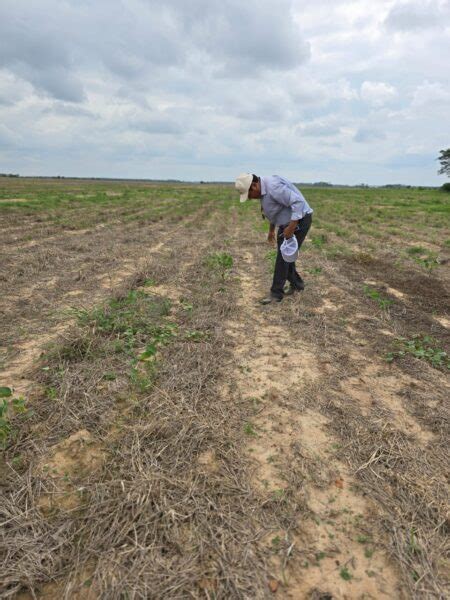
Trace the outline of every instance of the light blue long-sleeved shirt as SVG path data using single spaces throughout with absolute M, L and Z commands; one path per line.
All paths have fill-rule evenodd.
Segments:
M 260 177 L 261 189 L 261 207 L 264 214 L 272 225 L 286 225 L 292 220 L 301 220 L 305 215 L 314 213 L 312 209 L 309 205 L 301 192 L 288 180 L 276 175 Z

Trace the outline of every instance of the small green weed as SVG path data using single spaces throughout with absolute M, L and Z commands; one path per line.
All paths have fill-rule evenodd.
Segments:
M 436 346 L 436 341 L 430 336 L 416 334 L 409 340 L 405 338 L 397 338 L 394 343 L 398 349 L 388 353 L 386 356 L 386 362 L 393 362 L 395 359 L 403 357 L 409 354 L 420 360 L 424 360 L 429 363 L 432 367 L 439 369 L 450 369 L 450 359 L 447 353 Z
M 272 546 L 277 547 L 279 547 L 281 540 L 280 536 L 276 536 L 271 540 Z
M 55 387 L 51 386 L 50 386 L 48 387 L 47 387 L 45 392 L 48 399 L 49 398 L 51 400 L 55 400 L 57 397 L 57 390 Z
M 148 364 L 145 372 L 143 372 L 138 369 L 134 367 L 131 369 L 130 376 L 130 380 L 133 386 L 135 386 L 139 391 L 143 392 L 147 392 L 152 387 L 154 379 L 154 374 L 155 372 L 152 363 Z
M 206 340 L 210 337 L 210 333 L 201 331 L 193 330 L 195 331 L 190 331 L 186 332 L 185 337 L 185 339 L 190 341 L 199 342 Z
M 277 254 L 277 250 L 275 249 L 271 249 L 269 250 L 268 250 L 265 256 L 265 257 L 269 264 L 271 269 L 273 269 L 275 265 Z
M 348 581 L 350 581 L 353 577 L 353 575 L 348 571 L 347 567 L 343 567 L 340 571 L 340 576 L 343 580 Z
M 273 495 L 275 499 L 280 500 L 284 499 L 285 497 L 285 490 L 281 488 L 279 488 L 274 490 L 273 491 Z
M 366 544 L 369 540 L 368 536 L 364 535 L 358 535 L 357 538 L 358 543 L 362 544 Z
M 209 255 L 206 260 L 206 264 L 212 269 L 220 272 L 224 277 L 228 271 L 232 268 L 233 264 L 233 257 L 229 253 L 223 252 L 217 252 Z
M 115 381 L 117 378 L 116 374 L 113 372 L 105 372 L 102 377 L 103 380 L 108 381 Z
M 316 561 L 320 562 L 322 560 L 326 557 L 326 553 L 322 551 L 317 553 L 316 552 L 315 559 L 316 557 Z
M 310 267 L 312 268 L 307 268 L 306 271 L 310 274 L 314 275 L 318 275 L 322 273 L 322 268 L 320 267 Z
M 257 434 L 253 424 L 249 422 L 244 425 L 244 433 L 247 435 L 252 436 L 256 436 Z
M 317 236 L 312 236 L 311 241 L 314 247 L 320 249 L 324 246 L 327 241 L 327 237 L 325 234 L 321 234 Z
M 411 528 L 410 532 L 409 547 L 412 554 L 418 554 L 422 551 L 417 541 L 417 534 L 415 529 Z
M 185 298 L 181 298 L 180 301 L 181 306 L 186 312 L 191 313 L 193 309 L 193 304 L 186 299 Z
M 407 254 L 412 257 L 415 262 L 429 270 L 430 270 L 437 266 L 439 262 L 437 253 L 428 250 L 420 246 L 413 246 L 406 250 Z
M 390 306 L 393 304 L 393 300 L 383 297 L 381 293 L 377 290 L 365 284 L 364 289 L 364 294 L 369 298 L 377 302 L 379 306 L 382 310 L 386 310 Z
M 417 246 L 412 246 L 406 250 L 407 254 L 412 255 L 420 255 L 426 253 L 426 251 L 423 247 Z
M 171 339 L 177 335 L 177 324 L 169 323 L 164 325 L 155 327 L 153 329 L 150 333 L 151 335 L 151 341 L 146 346 L 144 352 L 139 355 L 139 360 L 144 361 L 153 359 L 158 349 L 158 347 L 167 345 L 171 340 Z
M 12 390 L 8 387 L 0 387 L 0 447 L 5 447 L 11 435 L 12 431 L 10 420 L 11 414 L 22 414 L 27 413 L 27 409 L 25 405 L 25 399 L 22 397 L 12 398 Z

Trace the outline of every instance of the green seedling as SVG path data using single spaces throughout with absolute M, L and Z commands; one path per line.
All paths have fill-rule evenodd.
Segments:
M 321 234 L 317 236 L 312 236 L 311 241 L 314 247 L 321 249 L 327 241 L 327 237 L 325 234 Z
M 437 342 L 431 336 L 416 334 L 409 340 L 405 338 L 397 338 L 394 343 L 397 349 L 388 353 L 385 358 L 387 362 L 393 362 L 396 358 L 401 358 L 409 354 L 420 360 L 424 360 L 437 369 L 450 369 L 450 358 L 446 352 L 440 348 L 436 346 Z
M 343 580 L 348 581 L 350 581 L 353 577 L 353 575 L 348 571 L 347 567 L 343 567 L 340 571 L 340 576 Z
M 223 252 L 217 252 L 209 255 L 206 260 L 206 264 L 212 269 L 221 272 L 223 276 L 232 268 L 233 264 L 233 257 L 229 253 Z
M 322 551 L 317 553 L 316 553 L 315 557 L 317 562 L 319 562 L 325 558 L 326 558 L 326 553 Z
M 418 246 L 415 246 L 411 247 L 406 250 L 407 254 L 412 255 L 420 255 L 425 253 L 427 251 L 422 247 Z
M 386 310 L 390 306 L 393 304 L 393 300 L 383 297 L 381 293 L 377 290 L 365 284 L 364 289 L 364 294 L 369 298 L 377 302 L 379 306 L 382 310 Z
M 20 455 L 14 456 L 11 462 L 14 467 L 18 469 L 22 468 L 24 464 L 24 460 L 22 456 Z
M 358 535 L 357 538 L 357 542 L 361 544 L 366 544 L 369 540 L 368 536 L 364 535 Z
M 192 312 L 193 308 L 193 304 L 189 302 L 190 301 L 184 299 L 180 299 L 180 303 L 183 309 L 188 312 Z
M 318 275 L 322 273 L 322 268 L 320 267 L 310 267 L 312 268 L 307 268 L 306 271 L 310 274 L 314 275 Z
M 273 494 L 275 498 L 279 500 L 285 497 L 285 490 L 280 488 L 273 490 Z
M 116 374 L 113 372 L 105 372 L 103 375 L 103 380 L 108 381 L 115 381 L 117 378 Z
M 46 390 L 46 396 L 51 400 L 55 400 L 57 397 L 57 390 L 55 387 L 49 386 Z
M 252 436 L 256 436 L 257 434 L 255 429 L 252 423 L 249 422 L 244 425 L 244 433 L 247 435 Z
M 277 254 L 277 250 L 273 249 L 269 249 L 271 250 L 267 251 L 265 257 L 268 262 L 271 269 L 273 269 L 275 265 Z
M 205 340 L 209 338 L 210 334 L 207 332 L 198 331 L 194 330 L 195 331 L 190 331 L 186 332 L 185 337 L 185 339 L 190 340 L 188 341 L 200 342 Z
M 7 413 L 8 409 L 8 402 L 5 398 L 0 401 L 0 446 L 4 446 L 8 440 L 11 430 Z
M 407 254 L 411 256 L 417 263 L 429 270 L 437 266 L 439 262 L 437 253 L 428 250 L 420 246 L 412 246 L 406 250 Z
M 417 542 L 416 530 L 413 528 L 411 528 L 410 533 L 409 542 L 409 546 L 411 553 L 415 554 L 419 554 L 421 551 L 421 549 Z
M 151 342 L 147 344 L 145 350 L 139 356 L 139 361 L 146 361 L 153 360 L 159 347 L 167 345 L 173 337 L 177 335 L 176 331 L 177 327 L 175 324 L 170 323 L 165 325 L 153 328 L 151 337 L 152 337 Z
M 5 447 L 12 432 L 10 417 L 11 414 L 25 414 L 28 412 L 25 404 L 25 399 L 21 397 L 9 399 L 12 394 L 11 388 L 5 387 L 1 388 L 3 397 L 0 400 L 0 447 Z
M 14 412 L 18 414 L 23 414 L 27 412 L 27 409 L 25 405 L 25 400 L 22 396 L 17 398 L 13 398 L 11 402 Z
M 274 547 L 278 547 L 279 546 L 281 542 L 281 538 L 278 536 L 274 536 L 276 537 L 272 538 L 271 542 Z

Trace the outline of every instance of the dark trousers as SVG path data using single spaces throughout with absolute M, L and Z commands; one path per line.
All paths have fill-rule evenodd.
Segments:
M 281 245 L 284 240 L 283 232 L 285 226 L 280 226 L 278 230 L 277 241 L 278 249 L 274 271 L 273 282 L 271 289 L 271 295 L 281 299 L 284 295 L 284 287 L 287 280 L 292 287 L 301 291 L 304 287 L 303 281 L 296 269 L 295 262 L 289 263 L 285 262 L 282 256 L 280 249 Z M 299 221 L 294 234 L 297 239 L 299 248 L 300 248 L 312 224 L 312 215 L 308 214 Z

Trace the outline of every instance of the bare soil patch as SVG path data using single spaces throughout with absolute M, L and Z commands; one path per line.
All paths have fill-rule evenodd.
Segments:
M 400 577 L 386 555 L 370 553 L 358 539 L 380 544 L 380 537 L 372 523 L 377 508 L 362 494 L 357 492 L 353 473 L 332 451 L 338 440 L 330 434 L 328 418 L 309 402 L 309 391 L 320 385 L 322 366 L 315 348 L 278 323 L 284 304 L 262 307 L 257 304 L 258 294 L 263 294 L 262 281 L 269 279 L 254 265 L 258 262 L 255 254 L 248 252 L 239 260 L 241 287 L 240 310 L 229 325 L 234 341 L 238 367 L 230 377 L 234 380 L 242 397 L 256 404 L 255 417 L 243 427 L 248 439 L 248 455 L 255 465 L 252 484 L 266 501 L 274 497 L 280 500 L 280 514 L 271 524 L 273 530 L 264 540 L 268 561 L 268 580 L 274 582 L 279 597 L 294 598 L 312 597 L 319 592 L 337 598 L 370 596 L 375 597 L 400 597 Z M 301 302 L 300 298 L 284 302 Z M 318 312 L 323 315 L 323 305 Z

